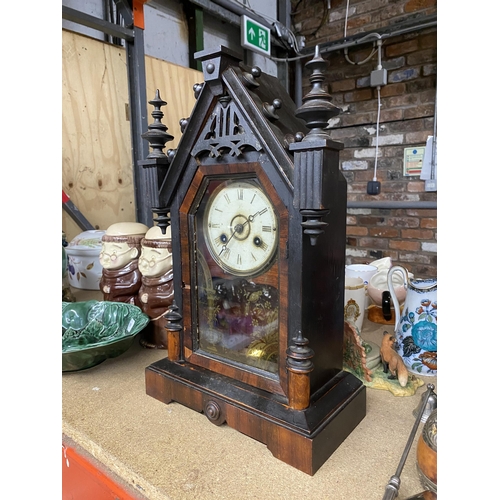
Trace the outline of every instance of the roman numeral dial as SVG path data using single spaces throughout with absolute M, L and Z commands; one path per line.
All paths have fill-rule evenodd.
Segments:
M 264 192 L 254 180 L 228 181 L 223 183 L 213 192 L 208 201 L 204 218 L 204 236 L 209 250 L 214 260 L 227 272 L 240 276 L 246 276 L 255 275 L 265 270 L 275 257 L 278 243 L 278 225 L 276 215 L 272 203 Z

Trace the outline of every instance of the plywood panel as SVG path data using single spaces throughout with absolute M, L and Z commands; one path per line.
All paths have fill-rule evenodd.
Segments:
M 112 223 L 119 220 L 135 220 L 135 208 L 131 156 L 130 123 L 127 119 L 126 106 L 129 100 L 128 93 L 126 59 L 124 49 L 83 36 L 63 30 L 62 45 L 62 152 L 63 188 L 77 207 L 93 225 L 105 229 Z M 66 229 L 69 240 L 74 226 Z
M 165 151 L 170 148 L 176 148 L 181 136 L 179 121 L 183 118 L 189 117 L 195 102 L 193 88 L 194 84 L 203 82 L 203 74 L 199 71 L 168 63 L 164 61 L 154 58 L 146 57 L 145 63 L 146 69 L 146 75 L 147 97 L 148 102 L 155 97 L 156 89 L 159 89 L 161 98 L 168 104 L 162 108 L 165 117 L 161 121 L 168 127 L 168 131 L 175 139 L 167 144 Z M 149 113 L 153 110 L 153 106 L 148 106 Z
M 129 100 L 125 49 L 78 34 L 62 30 L 62 187 L 89 222 L 97 228 L 106 229 L 112 223 L 122 221 L 135 221 L 135 207 L 130 128 L 127 109 Z M 192 88 L 195 83 L 204 81 L 199 71 L 177 66 L 154 58 L 146 57 L 147 101 L 154 99 L 156 88 L 160 90 L 161 98 L 169 104 L 161 109 L 165 114 L 163 121 L 174 138 L 165 149 L 177 147 L 180 137 L 179 120 L 190 115 L 195 102 Z M 69 216 L 63 211 L 62 218 L 62 227 L 69 241 L 81 231 Z M 152 122 L 151 112 L 154 108 L 148 104 L 148 123 Z

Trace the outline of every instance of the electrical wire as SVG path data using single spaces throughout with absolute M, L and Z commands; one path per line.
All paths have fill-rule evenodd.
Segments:
M 243 0 L 243 2 L 238 0 L 228 0 L 241 6 L 246 10 L 268 21 L 271 23 L 278 34 L 278 38 L 282 38 L 279 34 L 280 29 L 279 26 L 282 26 L 282 29 L 286 30 L 286 34 L 288 35 L 288 42 L 289 44 L 296 54 L 300 55 L 300 48 L 298 42 L 294 33 L 290 30 L 281 24 L 278 20 L 263 13 L 259 12 L 252 8 L 248 0 Z M 269 56 L 270 59 L 276 61 L 282 61 L 284 62 L 292 60 L 292 59 L 285 58 L 279 59 Z
M 347 36 L 347 22 L 348 18 L 349 4 L 349 0 L 347 0 L 345 16 L 344 36 L 345 39 Z
M 437 83 L 436 86 L 435 105 L 434 118 L 433 133 L 432 149 L 431 166 L 431 170 L 430 179 L 435 180 L 436 178 L 436 171 L 437 137 Z
M 377 46 L 379 46 L 383 37 L 377 33 L 370 33 L 357 41 L 357 43 L 361 43 L 369 41 L 371 38 L 375 38 L 372 51 L 364 60 L 359 62 L 355 62 L 350 59 L 348 55 L 348 51 L 349 47 L 344 48 L 344 56 L 347 61 L 348 62 L 353 65 L 359 65 L 364 64 L 370 60 L 373 56 L 377 50 Z M 379 57 L 380 55 L 380 49 L 379 51 Z
M 276 57 L 272 56 L 269 56 L 269 59 L 276 62 L 291 62 L 299 60 L 306 58 L 311 58 L 311 54 L 304 54 L 306 55 L 301 55 L 296 57 L 292 57 L 288 58 L 289 57 L 281 58 Z
M 378 159 L 379 137 L 379 131 L 380 115 L 381 105 L 380 90 L 380 86 L 377 86 L 378 111 L 377 111 L 376 134 L 375 158 L 374 167 L 374 172 L 373 181 L 377 181 L 377 167 Z
M 324 0 L 323 3 L 323 11 L 322 18 L 318 26 L 310 33 L 305 34 L 301 33 L 297 30 L 296 29 L 295 23 L 293 20 L 293 26 L 299 35 L 307 36 L 311 37 L 315 36 L 318 31 L 324 26 L 328 18 L 329 4 L 328 0 Z M 298 1 L 294 6 L 294 12 L 292 12 L 292 15 L 296 13 L 298 7 L 302 1 L 303 0 L 298 0 Z
M 374 40 L 372 51 L 369 56 L 362 61 L 358 62 L 355 62 L 350 59 L 348 55 L 348 46 L 344 50 L 344 56 L 347 62 L 354 65 L 360 65 L 369 61 L 377 51 L 378 53 L 378 59 L 377 70 L 382 69 L 381 54 L 382 36 L 377 33 L 371 33 L 364 38 L 374 37 L 376 38 L 376 43 Z M 377 109 L 376 132 L 375 157 L 373 181 L 377 181 L 378 152 L 379 146 L 379 130 L 381 106 L 380 85 L 376 87 L 377 91 Z M 346 0 L 346 10 L 344 30 L 344 38 L 347 38 L 347 27 L 349 7 L 349 0 Z M 360 41 L 364 40 L 363 37 Z
M 370 33 L 365 36 L 354 42 L 345 42 L 350 46 L 348 47 L 355 45 L 367 42 L 374 36 L 377 40 L 384 38 L 377 33 Z M 305 58 L 310 58 L 312 54 L 307 54 L 297 56 L 299 57 L 287 58 L 282 58 L 270 57 L 272 60 L 280 62 L 294 61 Z M 320 48 L 320 53 L 328 53 L 332 50 L 328 48 L 322 51 Z M 341 45 L 334 50 L 342 50 L 342 45 Z M 373 52 L 370 56 L 370 59 L 373 55 Z M 360 63 L 353 63 L 356 64 L 362 64 Z
M 374 174 L 373 181 L 377 181 L 377 167 L 378 159 L 379 137 L 379 126 L 380 122 L 381 102 L 380 90 L 381 88 L 379 84 L 376 88 L 377 88 L 377 99 L 378 107 L 377 111 L 376 134 L 375 159 L 374 166 Z M 382 39 L 380 37 L 377 41 L 378 57 L 377 71 L 382 69 L 382 57 L 381 53 Z
M 366 63 L 372 58 L 375 53 L 377 49 L 374 42 L 373 49 L 369 56 L 362 61 L 358 62 L 355 62 L 350 59 L 348 55 L 348 47 L 344 48 L 344 56 L 347 62 L 353 65 L 361 65 Z M 347 38 L 347 26 L 348 20 L 349 4 L 349 0 L 347 0 L 346 7 L 345 17 L 344 32 L 344 38 Z M 360 40 L 361 43 L 365 38 L 368 39 L 374 37 L 379 40 L 381 39 L 381 35 L 377 33 L 371 33 Z
M 353 65 L 360 65 L 364 64 L 370 60 L 373 56 L 377 50 L 377 49 L 374 41 L 372 51 L 367 58 L 366 58 L 362 61 L 356 62 L 351 60 L 348 55 L 348 50 L 347 46 L 344 50 L 344 56 L 348 63 L 352 64 Z
M 298 45 L 296 37 L 293 32 L 289 31 L 289 35 L 293 38 L 293 47 L 292 47 L 297 55 L 296 57 L 288 57 L 280 58 L 272 56 L 268 57 L 275 62 L 293 62 L 312 56 L 309 54 L 301 54 L 301 50 Z M 368 33 L 367 35 L 355 41 L 355 44 L 361 44 L 370 41 L 373 37 L 374 42 L 382 40 L 383 36 L 378 33 Z M 349 63 L 355 65 L 360 65 L 369 61 L 375 53 L 377 49 L 374 43 L 374 48 L 368 57 L 362 61 L 358 62 L 351 61 L 348 55 L 348 47 L 344 47 L 344 56 Z M 347 0 L 346 14 L 344 32 L 344 39 L 347 38 L 347 22 L 348 16 L 349 0 Z M 249 9 L 267 19 L 272 22 L 276 22 L 269 17 Z M 303 1 L 299 0 L 295 5 L 295 9 Z M 354 44 L 350 42 L 346 42 L 350 46 Z M 329 53 L 328 49 L 324 51 L 324 53 Z M 343 49 L 341 45 L 337 50 Z M 241 3 L 237 0 L 234 0 L 239 3 Z

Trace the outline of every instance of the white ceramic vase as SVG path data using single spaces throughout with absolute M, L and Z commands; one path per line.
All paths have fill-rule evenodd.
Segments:
M 362 278 L 358 277 L 351 277 L 345 276 L 345 283 L 344 308 L 344 319 L 354 324 L 360 332 L 362 331 L 365 309 L 365 286 Z
M 71 286 L 78 289 L 95 290 L 99 290 L 99 285 L 102 274 L 102 266 L 99 260 L 99 256 L 102 246 L 102 237 L 106 231 L 96 230 L 88 230 L 80 234 L 73 239 L 65 249 L 68 256 L 68 279 Z
M 367 287 L 369 282 L 371 278 L 379 269 L 375 266 L 367 264 L 353 264 L 345 266 L 345 274 L 346 278 L 359 278 L 363 279 L 365 296 L 364 303 L 364 307 L 367 308 L 370 302 L 370 299 L 367 292 Z

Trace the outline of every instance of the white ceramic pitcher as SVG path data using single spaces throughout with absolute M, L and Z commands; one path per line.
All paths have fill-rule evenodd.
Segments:
M 437 279 L 409 279 L 407 270 L 400 266 L 393 266 L 388 272 L 388 284 L 395 311 L 395 334 L 397 339 L 396 348 L 409 370 L 418 375 L 437 376 Z M 407 290 L 403 313 L 400 314 L 400 306 L 394 288 L 392 277 L 397 271 L 404 277 L 404 284 Z

